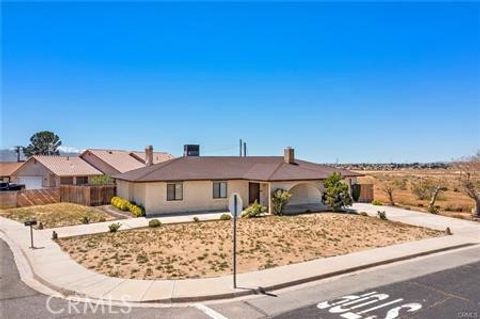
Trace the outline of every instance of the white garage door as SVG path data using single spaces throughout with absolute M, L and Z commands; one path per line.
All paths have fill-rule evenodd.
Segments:
M 16 183 L 21 184 L 25 184 L 27 190 L 28 189 L 38 189 L 42 188 L 42 176 L 21 176 L 17 177 Z

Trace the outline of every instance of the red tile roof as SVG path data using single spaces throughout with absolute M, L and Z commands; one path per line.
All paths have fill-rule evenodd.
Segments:
M 35 155 L 28 159 L 22 166 L 30 162 L 35 160 L 44 166 L 53 173 L 58 176 L 87 176 L 102 175 L 102 172 L 101 172 L 89 164 L 84 160 L 77 156 L 53 156 Z M 21 169 L 19 167 L 19 172 Z
M 121 173 L 140 168 L 145 167 L 145 152 L 135 151 L 116 150 L 100 149 L 87 149 L 81 156 L 87 152 L 89 152 L 97 157 Z M 170 154 L 165 152 L 154 152 L 153 157 L 153 163 L 155 164 L 163 162 L 171 159 L 174 157 Z
M 24 162 L 0 162 L 0 176 L 11 176 L 15 170 L 19 168 L 23 163 Z
M 339 172 L 345 177 L 361 176 L 361 174 L 343 169 L 337 169 L 332 167 L 309 162 L 301 160 L 295 160 L 295 164 L 287 164 L 282 156 L 259 156 L 237 157 L 207 157 L 183 157 L 171 160 L 158 164 L 134 170 L 114 176 L 116 179 L 128 181 L 141 182 L 174 181 L 201 180 L 229 180 L 236 179 L 266 181 L 320 180 L 326 178 L 334 172 Z

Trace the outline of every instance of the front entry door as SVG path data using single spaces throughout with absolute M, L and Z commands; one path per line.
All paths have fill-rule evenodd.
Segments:
M 249 204 L 251 204 L 255 202 L 256 200 L 259 204 L 260 202 L 260 183 L 249 183 Z

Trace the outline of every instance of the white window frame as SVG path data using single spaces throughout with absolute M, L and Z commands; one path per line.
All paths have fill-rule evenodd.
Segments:
M 212 195 L 213 199 L 224 199 L 228 198 L 228 182 L 226 181 L 214 181 L 212 184 Z M 218 186 L 218 198 L 216 195 L 215 188 L 217 184 Z M 225 185 L 224 189 L 224 193 L 222 197 L 222 185 Z

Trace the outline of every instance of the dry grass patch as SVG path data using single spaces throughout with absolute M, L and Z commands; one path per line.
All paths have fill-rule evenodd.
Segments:
M 439 207 L 441 215 L 465 219 L 472 219 L 472 211 L 474 204 L 473 200 L 461 192 L 461 188 L 458 182 L 459 175 L 456 171 L 449 169 L 444 169 L 432 170 L 426 169 L 422 170 L 413 169 L 409 170 L 383 171 L 361 171 L 367 176 L 358 178 L 361 183 L 373 183 L 375 199 L 381 200 L 386 205 L 388 202 L 388 196 L 381 190 L 384 184 L 394 182 L 399 186 L 395 186 L 394 199 L 398 206 L 407 207 L 415 210 L 426 211 L 429 203 L 429 199 L 419 200 L 412 191 L 413 185 L 423 179 L 428 179 L 434 181 L 439 181 L 447 187 L 447 191 L 441 193 L 436 203 Z
M 82 223 L 81 219 L 85 216 L 87 216 L 91 223 L 114 219 L 110 215 L 96 208 L 70 203 L 56 203 L 54 204 L 42 205 L 19 208 L 5 209 L 0 210 L 0 215 L 12 219 L 22 222 L 28 219 L 34 218 L 46 228 L 50 228 L 75 225 Z
M 159 228 L 132 230 L 58 239 L 59 245 L 78 262 L 88 268 L 110 276 L 126 278 L 145 279 L 176 279 L 223 276 L 231 273 L 231 256 L 232 242 L 230 221 L 206 222 L 164 225 Z M 299 216 L 281 217 L 274 216 L 254 219 L 239 219 L 238 224 L 238 272 L 246 272 L 353 252 L 373 248 L 438 236 L 443 233 L 437 231 L 381 220 L 377 218 L 346 214 L 322 213 Z

